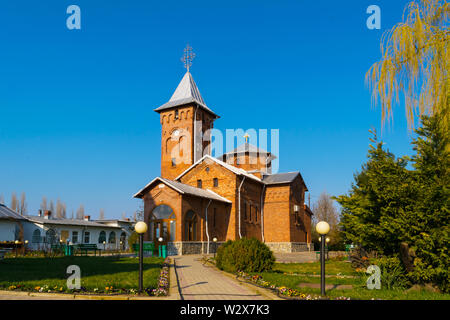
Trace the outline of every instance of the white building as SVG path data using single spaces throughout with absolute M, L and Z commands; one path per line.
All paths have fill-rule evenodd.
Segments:
M 18 240 L 24 223 L 27 221 L 24 217 L 0 203 L 0 242 L 5 241 L 9 241 L 7 242 Z
M 46 250 L 50 249 L 52 244 L 64 243 L 75 244 L 96 244 L 98 249 L 115 250 L 119 249 L 128 250 L 128 239 L 133 230 L 133 222 L 126 220 L 101 220 L 91 221 L 89 216 L 85 216 L 83 220 L 65 219 L 59 219 L 52 217 L 51 212 L 47 211 L 37 216 L 22 216 L 11 210 L 4 205 L 0 205 L 0 241 L 13 241 L 17 240 L 24 241 L 28 240 L 27 249 L 36 250 Z
M 92 220 L 95 222 L 101 224 L 105 226 L 113 227 L 117 227 L 121 229 L 121 231 L 119 239 L 119 245 L 121 245 L 122 250 L 124 250 L 128 248 L 128 239 L 134 231 L 134 227 L 135 223 L 128 220 L 118 219 L 120 220 L 110 219 L 104 219 L 102 220 Z

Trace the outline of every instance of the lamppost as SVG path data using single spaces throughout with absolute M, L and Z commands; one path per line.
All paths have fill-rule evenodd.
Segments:
M 106 241 L 103 241 L 104 249 L 105 255 L 106 253 Z
M 213 241 L 215 245 L 214 254 L 214 260 L 216 256 L 217 246 L 217 242 L 218 240 L 216 236 L 215 238 L 214 236 Z
M 162 243 L 164 239 L 162 238 L 164 237 L 159 237 L 158 239 L 159 243 L 158 248 L 159 257 L 161 257 L 163 255 L 162 250 Z
M 142 293 L 143 289 L 143 236 L 146 231 L 147 233 L 147 228 L 148 228 L 146 223 L 142 221 L 136 223 L 135 227 L 135 231 L 139 234 L 139 293 Z
M 14 244 L 15 242 L 15 258 L 17 258 L 17 252 L 19 241 L 20 240 L 15 240 Z
M 321 295 L 325 297 L 325 243 L 325 235 L 329 232 L 330 228 L 329 224 L 328 223 L 324 221 L 320 221 L 316 226 L 316 231 L 320 234 L 321 238 L 320 262 L 321 266 Z
M 26 244 L 27 245 L 29 241 L 27 240 L 24 241 L 23 251 L 23 255 L 25 255 L 26 248 Z
M 330 242 L 330 238 L 328 237 L 326 237 L 326 259 L 329 260 L 329 254 L 328 243 Z

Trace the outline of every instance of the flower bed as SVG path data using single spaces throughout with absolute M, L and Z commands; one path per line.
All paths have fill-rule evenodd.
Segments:
M 162 268 L 158 282 L 158 288 L 152 290 L 152 294 L 150 295 L 157 296 L 167 296 L 169 293 L 169 258 L 166 258 L 166 259 Z
M 285 299 L 306 300 L 315 300 L 328 299 L 319 295 L 309 294 L 302 293 L 301 291 L 294 289 L 288 288 L 284 286 L 278 287 L 276 285 L 264 280 L 262 276 L 258 275 L 250 275 L 240 270 L 237 274 L 237 278 L 242 278 L 246 282 L 256 286 L 274 291 L 278 296 Z M 350 300 L 350 298 L 341 296 L 343 297 L 334 298 L 336 300 Z
M 92 279 L 90 285 L 82 286 L 78 289 L 69 289 L 66 285 L 66 281 L 58 279 L 57 283 L 50 281 L 53 279 L 47 279 L 40 282 L 34 281 L 30 283 L 19 281 L 0 284 L 0 290 L 17 291 L 48 293 L 76 294 L 87 295 L 135 295 L 139 294 L 137 288 L 126 288 L 122 287 L 120 282 L 107 280 L 103 282 L 103 285 L 96 287 L 92 285 Z M 162 268 L 154 271 L 159 272 L 159 276 L 154 275 L 156 281 L 150 286 L 144 288 L 144 294 L 151 296 L 164 296 L 168 295 L 169 289 L 169 265 L 170 261 L 168 257 L 162 264 Z M 123 284 L 128 284 L 125 281 L 130 279 L 125 279 Z M 102 282 L 99 279 L 97 286 Z M 100 258 L 104 260 L 108 258 Z M 91 260 L 83 259 L 89 261 Z

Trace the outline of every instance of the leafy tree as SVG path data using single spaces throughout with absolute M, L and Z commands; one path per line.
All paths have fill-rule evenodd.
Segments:
M 18 211 L 19 207 L 17 196 L 15 192 L 13 192 L 11 196 L 11 200 L 10 209 L 14 211 Z
M 450 183 L 448 144 L 449 134 L 443 131 L 440 122 L 443 118 L 439 113 L 431 117 L 421 116 L 422 127 L 416 130 L 417 136 L 413 142 L 415 153 L 412 159 L 413 170 L 408 170 L 406 166 L 409 160 L 407 157 L 397 158 L 391 153 L 383 149 L 383 143 L 374 139 L 368 154 L 368 161 L 364 164 L 360 173 L 355 174 L 355 180 L 348 195 L 342 195 L 336 198 L 342 207 L 341 223 L 346 240 L 362 245 L 367 249 L 373 249 L 385 255 L 399 255 L 401 243 L 406 243 L 414 254 L 413 268 L 408 275 L 416 283 L 432 282 L 439 285 L 443 291 L 449 291 L 449 265 L 448 244 L 450 239 L 449 188 Z
M 105 215 L 104 210 L 102 207 L 100 210 L 99 216 L 99 220 L 103 220 L 105 219 Z
M 391 153 L 383 149 L 383 142 L 378 142 L 374 133 L 375 138 L 371 140 L 376 146 L 371 145 L 368 155 L 368 161 L 363 165 L 360 173 L 354 174 L 355 181 L 348 195 L 342 195 L 336 198 L 342 207 L 341 221 L 344 235 L 347 241 L 358 244 L 368 249 L 376 250 L 381 253 L 390 254 L 397 252 L 402 238 L 404 226 L 400 223 L 401 217 L 406 216 L 413 210 L 413 202 L 416 192 L 412 185 L 412 174 L 406 169 L 407 157 L 397 158 Z
M 55 209 L 53 201 L 51 199 L 49 206 L 49 211 L 51 212 L 52 216 L 55 214 Z
M 63 206 L 60 200 L 61 199 L 57 199 L 56 206 L 56 218 L 61 219 L 63 218 Z
M 431 281 L 439 284 L 444 291 L 449 291 L 450 279 L 450 259 L 448 251 L 450 236 L 450 160 L 448 148 L 450 134 L 441 130 L 442 126 L 439 122 L 445 119 L 439 115 L 422 117 L 423 126 L 416 131 L 418 136 L 413 142 L 416 153 L 413 159 L 414 172 L 416 182 L 421 188 L 415 204 L 416 208 L 409 220 L 410 231 L 408 240 L 413 246 L 417 257 L 414 262 L 416 268 L 412 275 L 415 280 L 419 282 Z
M 19 206 L 18 210 L 21 215 L 23 215 L 27 214 L 27 205 L 25 192 L 22 192 Z
M 414 128 L 414 120 L 416 115 L 436 114 L 441 113 L 445 120 L 441 123 L 444 129 L 448 128 L 450 80 L 448 72 L 450 62 L 449 37 L 449 22 L 450 4 L 445 0 L 416 0 L 409 3 L 405 9 L 405 13 L 402 22 L 397 24 L 390 30 L 385 33 L 381 42 L 381 60 L 372 65 L 365 76 L 372 89 L 373 105 L 377 104 L 379 98 L 382 109 L 383 122 L 392 116 L 393 103 L 397 103 L 401 92 L 404 96 L 407 119 L 409 124 Z
M 40 207 L 40 208 L 43 212 L 47 210 L 47 199 L 44 195 L 43 197 L 42 200 Z
M 330 249 L 341 249 L 342 246 L 340 246 L 341 240 L 339 228 L 339 213 L 334 205 L 334 201 L 332 197 L 324 190 L 320 195 L 318 199 L 313 205 L 312 210 L 314 214 L 312 220 L 312 239 L 314 243 L 319 243 L 319 236 L 315 229 L 315 225 L 320 221 L 325 221 L 329 223 L 330 227 L 330 231 L 327 236 L 331 239 L 329 245 Z
M 77 208 L 76 215 L 76 219 L 81 220 L 83 220 L 85 211 L 84 209 L 84 205 L 82 203 L 78 209 Z

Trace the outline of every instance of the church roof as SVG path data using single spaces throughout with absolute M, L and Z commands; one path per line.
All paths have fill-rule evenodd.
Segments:
M 198 188 L 175 181 L 159 177 L 153 179 L 150 183 L 133 196 L 136 198 L 141 198 L 146 190 L 156 181 L 162 182 L 163 183 L 180 193 L 183 194 L 191 195 L 218 201 L 222 202 L 231 203 L 231 201 L 227 199 L 208 189 L 204 189 Z
M 270 156 L 271 160 L 276 159 L 276 156 L 273 155 L 269 152 L 263 149 L 253 145 L 246 142 L 233 150 L 226 153 L 217 158 L 219 158 L 223 159 L 225 156 L 230 155 L 239 154 L 243 154 L 247 153 L 252 154 L 266 155 Z
M 289 172 L 285 173 L 280 173 L 267 175 L 263 175 L 262 180 L 266 185 L 273 185 L 278 184 L 289 183 L 293 182 L 299 175 L 303 184 L 306 186 L 300 172 Z M 308 190 L 306 187 L 306 191 Z
M 25 218 L 16 212 L 10 209 L 4 205 L 2 204 L 0 204 L 0 219 L 4 219 L 21 220 L 26 220 Z
M 89 221 L 77 219 L 65 219 L 67 218 L 59 219 L 60 218 L 54 219 L 47 219 L 44 217 L 35 216 L 27 215 L 26 217 L 29 221 L 40 224 L 62 225 L 84 226 L 94 227 L 107 228 L 121 228 L 117 226 L 110 226 L 92 221 Z
M 158 112 L 179 106 L 191 103 L 195 103 L 199 106 L 205 110 L 209 112 L 218 118 L 219 116 L 217 115 L 209 108 L 206 105 L 190 72 L 188 71 L 184 76 L 170 99 L 168 102 L 157 108 L 154 111 Z
M 174 179 L 177 180 L 183 176 L 198 164 L 202 162 L 206 159 L 212 160 L 213 161 L 229 170 L 238 175 L 243 175 L 254 180 L 261 182 L 261 179 L 254 175 L 249 173 L 246 171 L 240 168 L 235 167 L 220 160 L 209 155 L 205 155 L 195 163 L 192 165 L 178 176 Z

